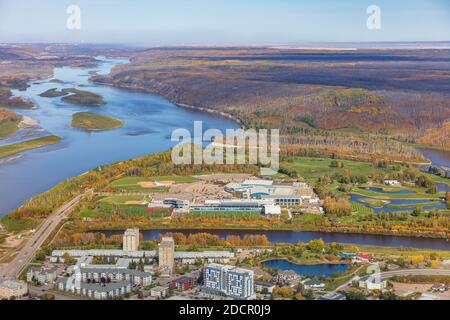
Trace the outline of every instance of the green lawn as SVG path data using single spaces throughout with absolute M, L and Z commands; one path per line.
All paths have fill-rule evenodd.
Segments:
M 357 161 L 345 160 L 337 160 L 343 163 L 343 168 L 336 168 L 330 167 L 331 159 L 304 157 L 294 157 L 293 162 L 283 162 L 282 165 L 291 170 L 295 170 L 302 177 L 306 179 L 313 179 L 321 177 L 325 175 L 344 174 L 346 169 L 349 169 L 351 175 L 366 175 L 378 172 L 382 172 L 382 169 L 374 168 L 371 163 Z
M 6 121 L 5 123 L 1 123 L 0 126 L 0 138 L 8 136 L 14 134 L 19 128 L 20 119 L 15 121 Z
M 91 112 L 80 112 L 73 114 L 71 125 L 74 128 L 78 128 L 90 131 L 94 131 L 109 130 L 119 128 L 123 126 L 124 122 L 118 119 L 98 114 Z
M 20 142 L 13 144 L 4 146 L 0 146 L 0 158 L 12 155 L 20 152 L 28 150 L 42 147 L 53 144 L 59 143 L 61 139 L 60 137 L 53 135 L 47 136 L 26 141 Z
M 367 203 L 369 205 L 374 208 L 378 208 L 382 207 L 386 204 L 390 202 L 386 200 L 364 199 L 361 199 L 360 201 Z
M 351 203 L 352 211 L 357 212 L 358 212 L 358 214 L 368 215 L 374 213 L 373 209 L 365 206 L 359 203 L 355 202 L 352 201 Z
M 167 191 L 168 187 L 164 186 L 152 188 L 143 188 L 138 184 L 139 182 L 156 181 L 173 181 L 176 183 L 192 183 L 198 180 L 194 178 L 189 176 L 156 176 L 152 177 L 127 177 L 116 180 L 111 183 L 111 185 L 114 189 L 126 192 L 160 192 Z
M 410 208 L 414 208 L 417 207 L 422 208 L 426 206 L 434 206 L 439 205 L 442 203 L 440 202 L 428 202 L 426 203 L 407 204 L 393 205 L 388 205 L 389 208 L 394 209 Z
M 352 189 L 352 193 L 367 196 L 376 199 L 381 199 L 385 200 L 394 199 L 439 199 L 439 194 L 418 193 L 406 194 L 396 194 L 382 193 L 371 190 L 356 187 Z

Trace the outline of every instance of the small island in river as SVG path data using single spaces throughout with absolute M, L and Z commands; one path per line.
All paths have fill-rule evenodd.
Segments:
M 63 96 L 69 94 L 66 92 L 60 91 L 56 88 L 51 88 L 53 89 L 49 89 L 42 93 L 38 95 L 42 97 L 46 97 L 50 98 Z
M 106 103 L 101 95 L 94 93 L 88 91 L 73 88 L 69 89 L 63 89 L 62 92 L 65 93 L 73 93 L 73 94 L 66 96 L 62 98 L 63 101 L 68 103 L 80 105 L 87 105 L 98 106 L 106 104 Z
M 70 88 L 59 90 L 56 88 L 52 88 L 40 94 L 38 96 L 51 98 L 64 96 L 62 99 L 63 101 L 71 104 L 84 105 L 98 106 L 106 104 L 106 103 L 101 95 L 87 91 L 74 88 Z
M 71 126 L 74 128 L 78 128 L 90 131 L 109 130 L 119 128 L 123 126 L 124 122 L 118 119 L 98 114 L 91 112 L 79 112 L 74 114 L 73 113 Z

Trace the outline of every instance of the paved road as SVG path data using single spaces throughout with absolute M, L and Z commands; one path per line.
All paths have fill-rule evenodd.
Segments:
M 55 297 L 55 300 L 80 300 L 84 298 L 82 296 L 78 297 L 75 295 L 66 295 L 63 293 L 52 290 L 50 290 L 50 288 L 37 287 L 33 286 L 29 286 L 28 288 L 29 292 L 33 294 L 38 297 L 39 297 L 43 295 L 48 292 L 52 293 Z
M 402 269 L 400 270 L 396 270 L 384 272 L 379 273 L 380 279 L 385 280 L 391 278 L 395 276 L 422 275 L 426 275 L 431 276 L 437 275 L 446 276 L 450 276 L 450 269 Z M 351 285 L 352 282 L 358 280 L 360 277 L 353 277 L 352 279 L 337 288 L 336 288 L 335 292 L 340 291 Z
M 41 224 L 35 232 L 31 239 L 27 241 L 25 245 L 11 262 L 3 266 L 3 267 L 0 271 L 0 279 L 17 279 L 21 272 L 31 261 L 34 257 L 36 252 L 44 242 L 67 215 L 79 202 L 83 198 L 85 194 L 93 191 L 89 190 L 84 193 L 77 196 L 68 202 L 64 204 L 46 219 Z

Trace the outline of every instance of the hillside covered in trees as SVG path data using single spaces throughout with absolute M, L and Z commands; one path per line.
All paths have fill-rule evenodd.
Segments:
M 131 55 L 131 64 L 117 66 L 110 75 L 93 77 L 95 81 L 161 94 L 175 103 L 209 109 L 229 114 L 240 120 L 245 127 L 262 128 L 280 128 L 287 148 L 297 154 L 318 154 L 328 156 L 335 153 L 340 157 L 371 158 L 375 154 L 399 160 L 419 161 L 424 159 L 410 148 L 405 147 L 405 143 L 417 143 L 449 148 L 448 127 L 446 123 L 450 117 L 450 66 L 448 50 L 385 50 L 327 51 L 257 48 L 155 48 L 136 52 Z

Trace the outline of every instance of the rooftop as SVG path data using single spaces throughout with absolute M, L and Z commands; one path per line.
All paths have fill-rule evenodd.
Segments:
M 109 292 L 114 290 L 123 288 L 131 285 L 130 284 L 130 283 L 126 281 L 120 281 L 118 282 L 113 282 L 105 284 L 93 283 L 82 283 L 81 282 L 80 287 L 88 290 L 93 290 L 99 292 Z
M 129 274 L 135 276 L 139 276 L 143 277 L 147 276 L 151 276 L 151 274 L 150 273 L 132 269 L 127 269 L 107 268 L 80 268 L 80 272 L 85 273 L 114 273 Z
M 162 292 L 168 290 L 168 287 L 164 286 L 157 286 L 150 289 L 153 291 L 160 292 Z
M 24 288 L 28 286 L 27 285 L 26 283 L 22 281 L 12 280 L 6 280 L 2 282 L 1 282 L 0 286 L 15 290 L 16 289 Z

